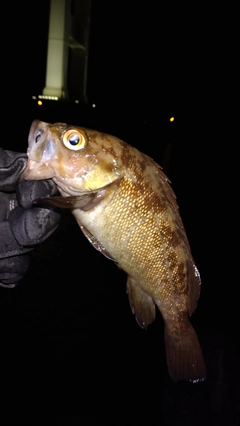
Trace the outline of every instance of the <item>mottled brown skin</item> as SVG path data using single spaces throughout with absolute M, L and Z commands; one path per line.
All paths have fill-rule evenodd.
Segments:
M 170 376 L 175 381 L 184 379 L 193 381 L 204 380 L 206 373 L 202 353 L 197 336 L 189 320 L 196 306 L 200 293 L 200 276 L 192 257 L 188 240 L 180 217 L 175 195 L 166 176 L 161 169 L 152 159 L 126 143 L 112 136 L 90 130 L 58 123 L 54 125 L 40 122 L 34 122 L 30 131 L 28 152 L 29 160 L 28 166 L 23 175 L 24 179 L 38 179 L 51 178 L 56 182 L 62 197 L 47 202 L 57 205 L 70 208 L 81 229 L 94 247 L 118 264 L 128 274 L 127 289 L 130 305 L 139 325 L 145 329 L 155 318 L 155 305 L 159 308 L 165 323 L 165 338 L 167 362 Z M 72 136 L 68 140 L 69 146 L 65 146 L 67 131 L 71 136 L 71 129 L 84 136 L 84 142 L 78 150 L 71 150 Z

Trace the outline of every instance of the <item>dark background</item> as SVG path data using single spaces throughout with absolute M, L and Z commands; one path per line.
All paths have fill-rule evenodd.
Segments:
M 112 133 L 150 155 L 163 166 L 172 182 L 195 259 L 202 277 L 202 294 L 192 321 L 199 336 L 206 361 L 208 375 L 207 382 L 193 385 L 186 383 L 173 384 L 168 376 L 165 359 L 162 319 L 159 315 L 146 332 L 139 328 L 130 310 L 125 290 L 126 276 L 115 265 L 93 249 L 85 238 L 68 212 L 63 212 L 61 224 L 56 232 L 32 253 L 30 270 L 21 284 L 13 290 L 0 289 L 1 376 L 0 425 L 76 424 L 85 425 L 185 425 L 238 426 L 240 418 L 238 284 L 237 234 L 238 230 L 236 171 L 235 161 L 239 136 L 234 125 L 238 124 L 235 32 L 237 27 L 235 21 L 236 11 L 217 8 L 205 7 L 201 4 L 188 5 L 168 3 L 113 2 L 93 1 L 91 25 L 87 106 L 77 106 L 66 103 L 46 104 L 40 109 L 31 100 L 31 95 L 42 91 L 45 79 L 49 2 L 45 1 L 2 6 L 2 18 L 6 23 L 2 30 L 1 78 L 2 82 L 2 148 L 26 152 L 28 132 L 33 119 L 38 118 L 44 121 L 65 121 Z M 175 123 L 168 122 L 173 114 Z M 98 108 L 90 108 L 93 101 Z

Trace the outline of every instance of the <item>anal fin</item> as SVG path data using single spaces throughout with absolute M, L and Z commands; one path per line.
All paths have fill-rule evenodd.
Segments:
M 139 286 L 135 280 L 132 277 L 128 276 L 127 285 L 127 290 L 130 306 L 133 314 L 135 315 L 137 322 L 141 328 L 145 328 L 155 320 L 156 311 L 155 304 L 152 298 L 145 293 Z

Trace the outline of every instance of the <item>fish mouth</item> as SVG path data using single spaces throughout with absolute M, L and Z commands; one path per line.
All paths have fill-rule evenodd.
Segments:
M 25 180 L 37 180 L 48 179 L 53 178 L 55 174 L 53 169 L 48 165 L 47 167 L 46 164 L 42 162 L 37 162 L 33 160 L 29 159 L 26 167 L 23 172 L 20 176 L 20 181 Z

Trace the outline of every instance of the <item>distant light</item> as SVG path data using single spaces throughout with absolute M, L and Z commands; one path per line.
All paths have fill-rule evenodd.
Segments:
M 37 102 L 40 107 L 42 105 L 42 101 L 41 100 L 37 100 L 39 101 Z
M 38 99 L 37 98 L 37 97 L 33 95 L 32 98 L 34 100 Z
M 79 104 L 79 100 L 77 98 L 75 101 L 76 104 Z
M 58 101 L 59 98 L 57 96 L 43 95 L 39 95 L 38 98 L 40 99 L 51 100 Z
M 174 122 L 175 118 L 173 117 L 174 116 L 170 117 L 169 121 L 172 122 Z
M 96 106 L 96 104 L 94 102 L 92 105 L 92 108 L 95 108 Z

